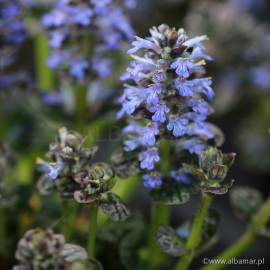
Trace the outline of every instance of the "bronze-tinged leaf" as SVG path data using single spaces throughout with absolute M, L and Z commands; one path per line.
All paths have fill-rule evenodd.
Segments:
M 73 195 L 76 202 L 77 201 L 78 203 L 85 204 L 90 204 L 96 201 L 100 197 L 96 196 L 90 196 L 85 192 L 78 190 L 79 191 L 75 191 Z
M 235 186 L 230 192 L 230 202 L 235 212 L 241 217 L 245 219 L 248 219 L 258 212 L 258 211 L 263 203 L 263 201 L 262 194 L 256 189 L 251 187 L 245 186 Z
M 171 256 L 176 257 L 180 256 L 186 253 L 186 251 L 185 246 L 180 237 L 179 237 L 174 229 L 167 225 L 160 225 L 157 230 L 156 236 L 157 242 L 157 243 L 164 252 Z
M 198 191 L 196 187 L 192 185 L 187 185 L 174 181 L 176 180 L 170 179 L 166 179 L 168 180 L 164 180 L 163 184 L 161 186 L 151 190 L 150 193 L 151 197 L 157 202 L 163 203 L 168 205 L 172 205 L 183 204 L 189 201 L 192 197 Z
M 231 179 L 233 180 L 231 180 L 227 183 L 221 184 L 217 187 L 201 187 L 202 192 L 206 193 L 210 193 L 216 195 L 223 195 L 227 193 L 229 191 L 233 184 L 235 180 Z
M 130 211 L 124 203 L 122 202 L 120 197 L 110 192 L 106 194 L 106 198 L 102 198 L 102 199 L 100 202 L 101 209 L 108 215 L 111 219 L 112 220 L 116 222 L 120 222 L 125 221 L 131 216 L 131 212 Z

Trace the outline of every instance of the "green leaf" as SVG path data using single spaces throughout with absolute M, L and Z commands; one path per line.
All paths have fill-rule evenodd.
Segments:
M 251 187 L 245 186 L 235 186 L 231 191 L 229 195 L 230 195 L 230 202 L 236 214 L 242 218 L 247 219 L 251 218 L 254 214 L 256 214 L 262 205 L 263 203 L 263 199 L 261 193 L 257 190 Z
M 130 211 L 124 203 L 122 202 L 120 197 L 110 192 L 106 194 L 107 198 L 102 198 L 101 202 L 100 203 L 101 208 L 112 220 L 116 222 L 121 221 L 125 221 L 131 216 L 131 212 Z
M 158 227 L 156 236 L 157 238 L 157 242 L 161 249 L 166 253 L 171 256 L 176 257 L 180 256 L 186 253 L 186 251 L 184 243 L 181 239 L 177 234 L 175 230 L 169 226 L 165 225 L 162 225 Z
M 168 180 L 164 180 L 163 184 L 159 187 L 151 190 L 150 194 L 155 201 L 158 202 L 166 204 L 171 205 L 183 204 L 189 201 L 194 194 L 196 194 L 197 190 L 194 186 L 190 185 L 185 185 L 181 183 L 179 183 L 171 179 L 166 179 Z

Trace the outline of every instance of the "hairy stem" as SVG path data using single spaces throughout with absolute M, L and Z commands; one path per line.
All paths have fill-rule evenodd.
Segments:
M 91 205 L 90 214 L 89 228 L 88 241 L 87 248 L 88 254 L 90 258 L 94 258 L 95 256 L 96 239 L 97 225 L 98 209 L 98 205 L 99 204 L 95 203 Z
M 262 207 L 259 212 L 255 217 L 253 222 L 253 226 L 248 228 L 247 230 L 240 239 L 236 241 L 233 245 L 212 260 L 219 260 L 221 263 L 222 261 L 225 263 L 207 265 L 201 268 L 201 270 L 215 270 L 224 269 L 226 266 L 226 261 L 238 257 L 253 245 L 257 238 L 256 229 L 258 229 L 262 228 L 266 226 L 270 219 L 270 197 L 269 197 Z
M 204 222 L 206 216 L 212 200 L 212 196 L 205 193 L 204 192 L 201 205 L 197 214 L 193 222 L 193 223 L 189 237 L 186 244 L 186 249 L 187 247 L 188 252 L 187 254 L 181 257 L 179 262 L 174 269 L 177 270 L 184 270 L 188 269 L 190 264 L 192 261 L 196 251 L 201 235 L 202 229 Z
M 54 78 L 53 73 L 50 69 L 47 64 L 47 61 L 49 53 L 49 47 L 47 39 L 45 34 L 41 33 L 40 33 L 36 35 L 35 42 L 35 62 L 36 78 L 37 86 L 40 90 L 45 91 L 51 90 L 54 86 Z

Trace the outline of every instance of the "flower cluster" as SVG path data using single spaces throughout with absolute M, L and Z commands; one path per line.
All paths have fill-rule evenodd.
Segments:
M 156 171 L 156 163 L 160 162 L 159 142 L 164 139 L 177 141 L 178 149 L 187 150 L 192 154 L 199 154 L 204 150 L 207 140 L 216 138 L 213 126 L 206 122 L 207 116 L 213 111 L 207 102 L 214 97 L 214 92 L 211 87 L 212 79 L 204 76 L 205 72 L 204 64 L 212 58 L 206 54 L 203 42 L 208 39 L 205 35 L 189 39 L 183 29 L 177 30 L 166 25 L 161 25 L 150 30 L 151 36 L 145 39 L 137 37 L 128 53 L 133 58 L 127 71 L 123 74 L 122 79 L 129 81 L 125 85 L 124 94 L 118 99 L 122 107 L 118 114 L 119 118 L 126 114 L 134 118 L 122 132 L 127 138 L 124 143 L 126 151 L 140 150 L 138 154 L 141 169 L 150 170 L 151 174 L 144 175 L 145 185 L 149 187 L 161 186 L 162 181 L 161 174 Z
M 80 81 L 86 77 L 86 73 L 91 73 L 95 77 L 103 79 L 112 75 L 110 53 L 113 51 L 118 51 L 121 47 L 123 41 L 131 39 L 134 35 L 133 31 L 121 5 L 122 1 L 114 0 L 88 0 L 90 1 L 80 0 L 76 1 L 70 0 L 58 0 L 53 9 L 42 18 L 42 26 L 48 31 L 49 39 L 49 43 L 52 49 L 52 52 L 48 60 L 49 66 L 53 69 L 60 68 L 60 70 L 67 70 L 72 77 Z M 123 5 L 128 8 L 132 8 L 135 4 L 133 0 L 124 0 Z
M 77 202 L 84 203 L 90 203 L 96 200 L 101 194 L 110 190 L 114 184 L 114 172 L 108 164 L 104 163 L 90 163 L 97 150 L 97 147 L 92 147 L 91 149 L 83 147 L 84 139 L 79 133 L 69 131 L 65 128 L 61 128 L 55 142 L 51 144 L 47 156 L 50 161 L 48 162 L 38 159 L 37 164 L 39 170 L 45 173 L 38 184 L 41 192 L 46 194 L 51 190 L 55 188 L 59 191 L 62 197 L 67 198 L 74 198 Z
M 23 22 L 21 18 L 21 8 L 18 0 L 14 0 L 8 1 L 0 0 L 0 29 L 1 51 L 0 68 L 3 68 L 13 63 L 15 59 L 16 51 L 18 46 L 24 41 L 25 37 L 25 31 Z
M 76 245 L 70 244 L 66 244 L 65 241 L 64 236 L 60 234 L 56 234 L 50 229 L 45 230 L 37 229 L 27 231 L 23 238 L 19 241 L 15 257 L 19 261 L 19 265 L 14 266 L 12 270 L 31 270 L 35 269 L 52 270 L 69 270 L 80 269 L 84 270 L 89 269 L 87 259 L 88 257 L 86 251 L 81 247 Z M 78 264 L 81 266 L 78 269 Z
M 91 162 L 97 150 L 97 147 L 87 148 L 83 147 L 85 140 L 79 133 L 69 131 L 65 128 L 61 128 L 55 142 L 51 144 L 47 155 L 49 162 L 39 159 L 37 161 L 37 166 L 39 170 L 45 173 L 40 179 L 38 183 L 38 188 L 42 195 L 48 195 L 54 190 L 58 191 L 63 199 L 74 199 L 77 203 L 89 204 L 94 202 L 98 203 L 103 211 L 114 221 L 125 221 L 131 214 L 128 208 L 122 202 L 118 196 L 110 192 L 116 181 L 114 177 L 114 170 L 109 164 L 102 162 Z

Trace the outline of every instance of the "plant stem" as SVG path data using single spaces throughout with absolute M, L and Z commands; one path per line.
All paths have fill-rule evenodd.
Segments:
M 169 222 L 169 206 L 159 203 L 157 203 L 153 202 L 152 209 L 151 218 L 151 222 L 149 232 L 149 237 L 148 252 L 147 252 L 149 267 L 148 265 L 148 270 L 153 269 L 157 269 L 157 267 L 163 260 L 165 255 L 164 254 L 160 249 L 156 242 L 156 233 L 158 226 L 164 224 L 168 224 Z
M 86 121 L 87 107 L 86 97 L 87 93 L 86 85 L 84 83 L 80 83 L 76 88 L 75 90 L 76 104 L 76 122 L 77 130 L 80 132 L 82 132 Z
M 253 222 L 253 226 L 248 228 L 241 238 L 233 244 L 233 245 L 212 260 L 220 260 L 220 262 L 224 262 L 224 263 L 214 264 L 210 264 L 205 266 L 200 269 L 202 270 L 216 270 L 223 269 L 227 266 L 226 263 L 228 261 L 231 259 L 236 258 L 244 252 L 249 248 L 250 248 L 257 238 L 256 229 L 259 229 L 265 227 L 270 219 L 270 197 L 269 197 L 255 217 Z
M 65 239 L 67 242 L 71 240 L 73 233 L 74 228 L 76 219 L 78 206 L 76 203 L 72 202 L 66 202 L 64 206 L 64 225 L 65 223 L 64 231 Z
M 95 256 L 96 239 L 97 225 L 98 208 L 98 204 L 96 203 L 95 203 L 91 205 L 90 213 L 89 230 L 88 241 L 87 248 L 88 254 L 90 258 L 94 258 Z
M 193 222 L 193 223 L 189 237 L 186 244 L 186 249 L 187 247 L 188 252 L 187 254 L 181 257 L 179 262 L 174 269 L 177 270 L 187 270 L 195 254 L 200 238 L 204 221 L 211 203 L 212 199 L 211 195 L 204 193 L 203 196 L 201 205 L 197 214 Z
M 52 70 L 48 67 L 47 62 L 48 57 L 49 53 L 49 47 L 47 39 L 45 34 L 41 33 L 40 33 L 36 35 L 35 42 L 35 62 L 36 78 L 37 86 L 40 90 L 45 91 L 51 90 L 54 86 L 54 78 Z

